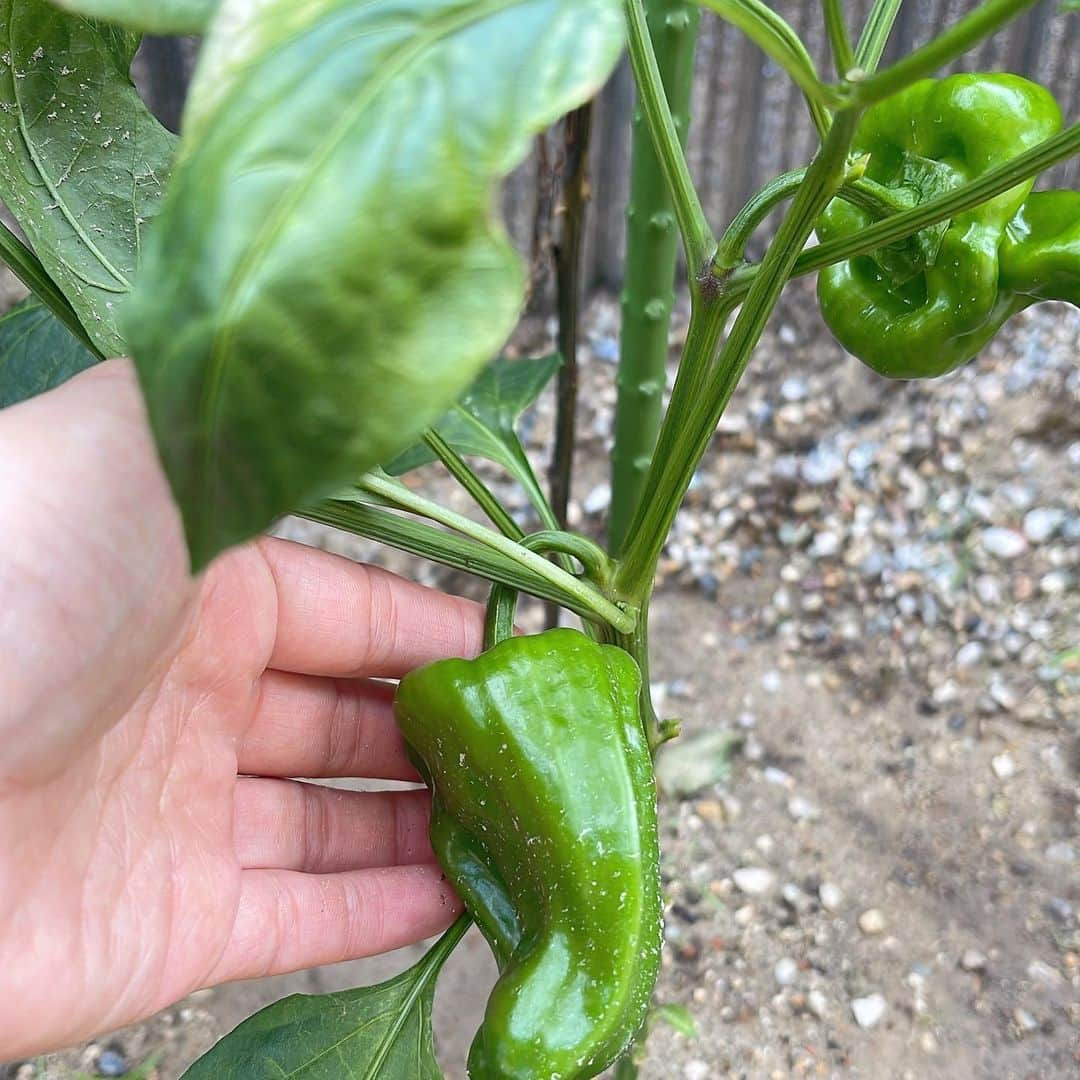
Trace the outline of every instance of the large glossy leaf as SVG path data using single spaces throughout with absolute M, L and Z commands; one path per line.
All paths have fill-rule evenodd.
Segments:
M 220 0 L 52 0 L 55 4 L 70 11 L 131 27 L 144 32 L 160 34 L 198 34 L 204 32 Z
M 61 11 L 43 0 L 0 0 L 0 197 L 16 217 L 42 263 L 70 301 L 96 345 L 110 356 L 126 351 L 116 323 L 117 309 L 131 287 L 146 222 L 155 215 L 168 175 L 175 140 L 149 113 L 130 81 L 127 68 L 138 37 Z
M 553 356 L 515 360 L 500 358 L 485 368 L 461 398 L 434 426 L 440 435 L 461 455 L 480 457 L 502 465 L 528 489 L 535 481 L 517 431 L 519 420 L 524 412 L 536 399 L 561 365 L 561 357 Z M 420 443 L 400 454 L 385 470 L 393 475 L 401 475 L 436 459 L 426 444 Z
M 295 995 L 269 1006 L 242 1023 L 185 1072 L 181 1080 L 341 1080 L 441 1080 L 442 1076 L 434 1055 L 431 1015 L 436 975 L 469 923 L 464 916 L 417 964 L 393 980 L 374 986 L 320 996 Z
M 463 390 L 512 329 L 523 295 L 523 269 L 493 211 L 496 181 L 526 155 L 532 134 L 595 91 L 616 61 L 623 35 L 620 0 L 224 0 L 204 49 L 185 120 L 185 136 L 172 188 L 145 251 L 145 269 L 125 318 L 163 460 L 182 510 L 195 566 L 267 526 L 275 517 L 335 488 L 407 447 Z
M 95 363 L 97 358 L 38 300 L 31 297 L 0 318 L 0 408 L 15 404 L 51 389 Z

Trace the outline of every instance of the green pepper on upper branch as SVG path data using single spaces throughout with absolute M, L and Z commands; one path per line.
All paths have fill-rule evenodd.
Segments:
M 1075 299 L 1080 271 L 1074 192 L 1029 196 L 1034 180 L 1027 180 L 984 203 L 894 245 L 829 266 L 819 275 L 818 294 L 825 322 L 848 350 L 886 377 L 917 378 L 944 374 L 975 356 L 1011 315 L 1041 298 Z M 851 146 L 853 155 L 869 155 L 865 176 L 895 193 L 898 200 L 919 205 L 981 176 L 1056 133 L 1061 125 L 1061 112 L 1049 92 L 1028 80 L 1009 74 L 964 75 L 922 80 L 866 111 Z M 822 240 L 854 236 L 873 223 L 869 211 L 836 198 L 824 213 L 817 228 Z

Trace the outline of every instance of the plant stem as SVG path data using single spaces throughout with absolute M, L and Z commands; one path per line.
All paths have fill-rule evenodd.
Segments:
M 832 52 L 836 73 L 839 79 L 845 79 L 855 66 L 854 52 L 841 5 L 841 0 L 822 0 L 827 34 Z
M 609 547 L 616 552 L 622 544 L 653 452 L 660 423 L 668 353 L 668 337 L 673 304 L 677 248 L 677 231 L 664 169 L 654 146 L 643 102 L 650 96 L 666 95 L 680 160 L 686 168 L 682 151 L 687 135 L 698 17 L 697 9 L 682 0 L 649 0 L 647 19 L 655 46 L 655 69 L 662 83 L 639 83 L 639 105 L 634 115 L 630 197 L 627 212 L 627 258 L 623 292 L 620 358 L 612 460 L 612 499 L 609 522 Z M 705 234 L 697 258 L 705 261 L 714 243 L 695 193 L 690 217 L 700 217 L 699 229 Z M 646 64 L 644 74 L 647 80 L 654 65 Z
M 588 161 L 593 107 L 591 101 L 568 115 L 565 122 L 561 231 L 555 254 L 558 322 L 558 344 L 563 363 L 557 375 L 555 443 L 549 474 L 551 505 L 560 527 L 566 527 L 573 471 L 578 390 L 578 359 L 579 315 L 582 287 L 580 276 L 589 191 Z M 556 606 L 548 605 L 547 622 L 550 628 L 558 625 L 559 614 Z
M 638 109 L 651 137 L 651 143 L 671 198 L 670 204 L 683 239 L 688 264 L 693 274 L 703 267 L 715 250 L 715 241 L 690 174 L 683 147 L 688 127 L 689 96 L 698 22 L 698 11 L 684 0 L 626 0 L 629 53 L 638 95 Z M 682 105 L 682 131 L 674 116 L 677 105 Z M 669 104 L 668 91 L 682 100 Z M 664 71 L 660 65 L 661 54 L 664 58 Z M 635 134 L 641 125 L 635 124 Z
M 558 602 L 586 620 L 596 620 L 595 601 L 600 595 L 588 585 L 584 586 L 593 597 L 585 603 L 577 590 L 573 596 L 545 577 L 541 577 L 518 561 L 477 542 L 410 519 L 376 506 L 356 501 L 331 499 L 297 512 L 301 517 L 391 546 L 408 553 L 465 572 L 492 582 L 509 586 L 544 600 Z
M 357 482 L 356 487 L 405 510 L 426 517 L 458 532 L 514 560 L 561 590 L 564 596 L 574 598 L 578 605 L 590 610 L 590 618 L 607 623 L 620 632 L 627 633 L 634 629 L 635 615 L 613 604 L 586 583 L 540 556 L 490 529 L 415 493 L 402 484 L 375 473 L 367 473 Z
M 890 96 L 912 83 L 935 72 L 995 32 L 1022 12 L 1035 4 L 1039 0 L 987 0 L 983 4 L 948 28 L 937 37 L 888 68 L 850 85 L 850 99 L 853 104 L 865 106 Z M 838 93 L 844 94 L 843 88 L 836 88 Z
M 71 305 L 52 279 L 34 252 L 22 242 L 20 238 L 5 225 L 0 222 L 0 258 L 23 284 L 27 286 L 42 302 L 71 332 L 90 351 L 102 361 L 105 357 L 92 341 Z
M 876 0 L 867 18 L 855 52 L 855 64 L 866 73 L 871 73 L 877 68 L 901 5 L 902 0 Z
M 926 228 L 981 204 L 1021 182 L 1080 152 L 1080 122 L 968 183 L 932 200 L 879 221 L 854 236 L 841 238 L 817 245 L 799 255 L 792 272 L 793 276 L 801 276 L 851 257 L 873 251 L 906 238 Z M 730 273 L 716 284 L 726 300 L 736 303 L 748 293 L 760 270 L 759 266 L 743 266 Z
M 431 450 L 442 462 L 450 473 L 472 497 L 500 532 L 511 540 L 518 540 L 525 535 L 523 529 L 517 524 L 490 490 L 451 445 L 444 440 L 437 430 L 429 429 L 424 436 L 424 441 Z
M 779 205 L 793 196 L 804 181 L 807 170 L 803 168 L 782 174 L 768 183 L 748 201 L 735 217 L 721 238 L 714 262 L 715 271 L 732 270 L 742 263 L 748 243 L 765 218 Z M 838 196 L 879 214 L 894 213 L 908 208 L 908 204 L 900 202 L 892 191 L 865 179 L 862 174 L 869 159 L 863 157 L 850 162 L 845 173 L 845 181 L 839 192 Z
M 770 57 L 782 67 L 803 92 L 816 129 L 823 138 L 831 122 L 827 106 L 833 102 L 834 91 L 821 82 L 810 54 L 794 29 L 779 15 L 760 0 L 698 0 L 702 5 L 714 11 L 723 19 L 741 30 Z
M 732 394 L 791 273 L 797 257 L 822 210 L 842 185 L 849 147 L 858 117 L 858 110 L 846 110 L 836 115 L 829 133 L 768 250 L 730 334 L 710 374 L 708 392 L 698 395 L 685 419 L 683 430 L 673 437 L 671 453 L 657 455 L 622 558 L 616 572 L 615 594 L 637 600 L 650 591 L 657 561 L 687 488 Z M 710 347 L 715 318 L 706 317 L 701 348 Z

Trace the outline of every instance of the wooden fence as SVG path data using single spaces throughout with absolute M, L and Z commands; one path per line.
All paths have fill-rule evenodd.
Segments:
M 801 95 L 785 74 L 734 28 L 705 13 L 699 43 L 688 156 L 706 210 L 715 227 L 726 224 L 749 195 L 772 176 L 808 162 L 816 141 Z M 624 63 L 600 95 L 595 114 L 592 153 L 592 201 L 587 234 L 584 281 L 593 286 L 617 287 L 624 251 L 624 209 L 628 191 L 630 152 L 629 122 L 634 102 L 632 78 Z M 1080 15 L 1059 15 L 1060 0 L 1043 0 L 1015 23 L 963 58 L 952 70 L 1000 69 L 1027 75 L 1053 88 L 1068 120 L 1076 120 L 1080 111 Z M 551 178 L 558 165 L 558 138 L 551 135 L 546 155 L 535 154 L 506 182 L 503 205 L 513 238 L 525 254 L 533 247 L 538 207 L 543 215 L 550 200 Z M 168 123 L 176 124 L 182 99 L 184 76 L 194 54 L 190 43 L 150 40 L 144 51 L 144 84 L 150 101 Z M 972 8 L 974 0 L 904 0 L 883 62 L 910 50 Z M 828 72 L 828 49 L 819 0 L 772 0 L 770 6 L 786 17 L 803 38 L 821 71 Z M 1045 184 L 1080 187 L 1080 160 L 1073 159 L 1047 174 Z M 870 0 L 848 0 L 849 25 L 858 30 L 870 6 Z

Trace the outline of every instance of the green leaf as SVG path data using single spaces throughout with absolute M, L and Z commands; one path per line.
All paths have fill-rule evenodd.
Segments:
M 157 34 L 203 34 L 220 0 L 52 0 L 55 4 L 72 12 L 135 28 L 140 31 Z
M 0 319 L 0 409 L 15 404 L 51 389 L 95 363 L 97 358 L 36 298 L 30 297 Z
M 294 995 L 269 1006 L 239 1025 L 185 1072 L 181 1080 L 292 1080 L 377 1080 L 441 1080 L 442 1075 L 434 1056 L 431 1016 L 436 975 L 470 923 L 463 915 L 416 965 L 395 978 L 378 985 L 319 996 Z
M 0 181 L 0 197 L 15 216 L 45 268 L 69 300 L 95 344 L 108 356 L 126 352 L 116 321 L 116 311 L 130 289 L 139 254 L 144 224 L 155 215 L 168 175 L 175 140 L 151 115 L 133 87 L 127 70 L 138 36 L 61 12 L 43 0 L 0 0 Z
M 439 434 L 461 455 L 480 457 L 501 465 L 528 488 L 532 474 L 517 432 L 518 423 L 523 413 L 535 401 L 561 365 L 562 359 L 557 354 L 545 357 L 514 360 L 500 358 L 485 368 L 457 403 L 434 425 Z M 437 459 L 425 444 L 420 443 L 403 452 L 385 470 L 393 475 L 401 475 Z
M 679 1034 L 691 1039 L 697 1039 L 699 1035 L 695 1020 L 690 1012 L 685 1006 L 673 1004 L 666 1004 L 653 1007 L 651 1014 L 653 1020 L 665 1023 Z
M 279 515 L 325 494 L 406 447 L 453 402 L 510 334 L 524 296 L 524 272 L 502 226 L 493 217 L 497 181 L 527 154 L 533 134 L 594 93 L 614 66 L 624 38 L 620 0 L 260 0 L 224 0 L 206 41 L 185 118 L 185 134 L 172 186 L 146 248 L 144 270 L 125 318 L 161 454 L 184 518 L 193 564 L 202 566 L 220 550 L 263 530 Z

